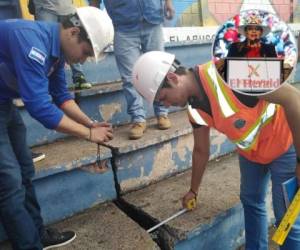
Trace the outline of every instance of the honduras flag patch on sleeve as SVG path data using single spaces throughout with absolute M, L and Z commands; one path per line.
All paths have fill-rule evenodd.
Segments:
M 30 51 L 28 57 L 36 61 L 42 65 L 46 64 L 45 63 L 46 58 L 46 54 L 42 51 L 34 47 L 32 47 Z

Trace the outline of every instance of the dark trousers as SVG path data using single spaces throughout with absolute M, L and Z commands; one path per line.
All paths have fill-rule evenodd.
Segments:
M 0 217 L 5 229 L 14 249 L 22 250 L 25 249 L 38 250 L 42 249 L 39 232 L 43 229 L 43 223 L 40 212 L 40 208 L 36 198 L 35 191 L 31 179 L 34 175 L 34 167 L 30 150 L 27 145 L 26 138 L 26 129 L 18 110 L 10 103 L 8 104 L 0 104 Z

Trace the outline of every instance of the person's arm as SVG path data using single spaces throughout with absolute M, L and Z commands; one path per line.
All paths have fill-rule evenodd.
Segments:
M 54 71 L 49 78 L 49 91 L 57 107 L 59 107 L 68 117 L 81 124 L 87 127 L 92 127 L 93 122 L 79 107 L 75 102 L 68 89 L 67 86 L 64 67 L 65 63 L 62 58 Z
M 55 129 L 56 130 L 60 132 L 76 136 L 96 143 L 107 142 L 113 138 L 112 129 L 110 126 L 106 126 L 88 127 L 76 122 L 65 115 L 64 114 L 58 125 Z
M 51 75 L 49 79 L 49 90 L 55 104 L 63 111 L 64 115 L 55 129 L 58 131 L 73 135 L 90 140 L 94 142 L 106 142 L 112 138 L 112 128 L 110 124 L 106 123 L 101 123 L 93 121 L 83 112 L 75 102 L 69 92 L 67 88 L 66 78 L 65 80 L 64 60 L 60 60 L 60 62 L 57 66 L 57 68 Z M 103 128 L 96 128 L 101 127 Z
M 70 118 L 78 123 L 79 123 L 87 127 L 91 127 L 93 123 L 93 120 L 88 117 L 79 107 L 75 102 L 74 100 L 68 100 L 60 106 L 61 110 Z
M 10 45 L 14 52 L 12 58 L 17 75 L 18 83 L 18 90 L 27 110 L 32 117 L 42 123 L 46 128 L 55 130 L 73 135 L 90 140 L 94 142 L 105 142 L 112 138 L 112 128 L 107 126 L 92 128 L 87 127 L 67 117 L 52 101 L 49 91 L 50 88 L 56 102 L 63 102 L 70 99 L 71 97 L 66 91 L 61 89 L 66 89 L 66 85 L 65 81 L 60 81 L 55 85 L 56 87 L 51 89 L 48 79 L 45 72 L 47 69 L 45 65 L 48 55 L 46 45 L 41 39 L 38 31 L 31 29 L 17 29 L 12 31 L 9 37 L 10 41 Z M 64 75 L 60 72 L 57 76 L 59 78 Z
M 269 94 L 259 97 L 260 98 L 272 103 L 280 104 L 284 108 L 286 117 L 293 136 L 293 141 L 296 151 L 298 158 L 300 157 L 300 91 L 294 87 L 289 84 L 285 84 L 275 91 Z M 300 184 L 300 163 L 297 164 L 296 174 L 298 181 L 299 186 Z
M 199 187 L 206 167 L 209 157 L 210 144 L 209 137 L 210 132 L 209 134 L 210 129 L 209 128 L 205 126 L 201 126 L 200 128 L 194 128 L 193 131 L 194 141 L 194 145 L 192 157 L 192 174 L 190 187 L 189 191 L 185 194 L 182 200 L 182 203 L 183 207 L 187 207 L 188 202 L 192 199 L 197 197 Z
M 166 18 L 170 20 L 171 19 L 173 18 L 175 14 L 175 10 L 173 6 L 172 0 L 165 0 L 165 8 Z

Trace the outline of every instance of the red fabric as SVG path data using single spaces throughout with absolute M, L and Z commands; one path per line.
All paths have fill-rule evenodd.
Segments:
M 250 49 L 247 53 L 247 57 L 251 58 L 252 57 L 260 57 L 260 47 L 253 47 L 251 48 L 250 46 L 249 50 Z

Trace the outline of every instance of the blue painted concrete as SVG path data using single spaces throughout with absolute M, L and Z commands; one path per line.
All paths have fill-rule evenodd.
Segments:
M 169 140 L 163 140 L 162 142 L 137 150 L 132 150 L 118 157 L 116 162 L 118 167 L 118 171 L 117 173 L 119 182 L 124 193 L 130 190 L 138 189 L 149 184 L 154 181 L 158 181 L 190 168 L 192 161 L 192 150 L 193 144 L 191 140 L 190 143 L 183 146 L 181 144 L 182 137 L 176 137 Z M 235 146 L 226 139 L 226 140 L 219 145 L 212 143 L 210 151 L 212 158 L 227 154 L 235 150 Z M 162 152 L 164 152 L 164 157 L 160 158 L 156 158 Z M 161 160 L 163 162 L 158 162 L 157 160 Z M 191 137 L 193 135 L 185 135 Z M 182 156 L 184 151 L 184 157 Z
M 36 188 L 38 200 L 41 206 L 42 214 L 46 224 L 54 222 L 70 216 L 91 207 L 96 204 L 115 199 L 116 195 L 114 184 L 112 171 L 110 170 L 104 173 L 93 173 L 80 169 L 76 169 L 71 171 L 53 175 L 47 178 L 38 179 L 34 181 Z
M 174 250 L 179 250 L 235 250 L 244 243 L 244 225 L 243 210 L 241 204 L 238 205 L 230 209 L 225 212 L 220 214 L 216 217 L 208 224 L 202 225 L 197 229 L 193 231 L 188 233 L 187 239 L 176 243 Z
M 91 156 L 87 156 L 83 158 L 73 160 L 70 162 L 62 162 L 58 165 L 55 165 L 48 168 L 37 170 L 33 179 L 36 180 L 48 177 L 58 174 L 71 171 L 90 164 L 96 162 L 97 158 L 96 154 Z M 101 160 L 108 160 L 108 165 L 110 165 L 110 161 L 111 155 L 110 153 L 101 153 Z
M 113 93 L 109 93 L 105 94 L 91 96 L 89 97 L 81 97 L 78 99 L 80 108 L 87 114 L 92 118 L 101 121 L 105 120 L 115 125 L 122 124 L 130 122 L 130 117 L 127 113 L 126 109 L 127 109 L 126 101 L 124 97 L 123 93 L 121 90 Z M 115 106 L 110 108 L 111 112 L 110 119 L 107 119 L 101 110 L 99 110 L 100 104 L 103 108 L 108 105 L 108 106 L 112 105 Z
M 50 224 L 71 216 L 75 214 L 91 207 L 97 204 L 109 201 L 116 199 L 116 192 L 114 184 L 113 175 L 111 168 L 105 173 L 95 173 L 89 172 L 80 168 L 54 174 L 55 173 L 38 173 L 33 183 L 35 185 L 37 196 L 41 209 L 42 216 L 45 224 Z M 0 241 L 7 239 L 5 232 L 1 224 L 0 225 Z
M 175 54 L 178 59 L 182 64 L 186 66 L 191 67 L 195 65 L 209 61 L 211 58 L 211 44 L 191 44 L 179 43 L 175 45 L 169 45 L 165 48 L 167 52 Z M 87 61 L 87 62 L 83 64 L 83 72 L 85 73 L 87 80 L 98 83 L 119 80 L 117 79 L 121 79 L 115 60 L 113 53 L 109 53 L 109 55 L 102 61 L 97 64 L 91 61 Z M 66 75 L 69 86 L 72 86 L 71 73 L 67 67 Z
M 57 139 L 66 137 L 66 135 L 55 131 L 54 130 L 50 130 L 46 128 L 37 121 L 31 117 L 25 108 L 21 108 L 20 111 L 23 120 L 26 126 L 27 130 L 27 138 L 28 144 L 29 146 L 40 145 L 50 142 L 51 142 Z

